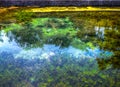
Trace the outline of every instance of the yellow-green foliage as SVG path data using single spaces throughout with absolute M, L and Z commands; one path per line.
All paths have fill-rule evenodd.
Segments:
M 19 22 L 23 22 L 30 21 L 34 15 L 35 14 L 31 12 L 27 12 L 24 10 L 19 10 L 21 11 L 17 11 L 15 14 L 15 17 L 18 23 Z
M 37 28 L 42 30 L 44 34 L 44 38 L 47 38 L 58 35 L 63 35 L 64 36 L 69 34 L 69 36 L 75 36 L 76 32 L 76 30 L 74 30 L 72 22 L 68 19 L 70 18 L 63 18 L 65 19 L 61 18 L 35 18 L 37 19 L 33 19 L 31 23 L 33 28 Z
M 5 28 L 4 27 L 5 32 L 8 32 L 13 30 L 17 30 L 23 28 L 21 25 L 13 23 L 14 24 L 11 24 Z
M 114 28 L 110 30 L 106 30 L 105 33 L 105 37 L 104 42 L 100 41 L 99 44 L 102 49 L 111 51 L 115 54 L 111 57 L 113 58 L 107 59 L 98 59 L 98 63 L 100 68 L 103 69 L 105 69 L 107 67 L 119 68 L 118 69 L 120 68 L 120 57 L 119 59 L 120 53 L 120 44 L 119 46 L 120 42 L 120 39 L 119 41 L 120 35 L 120 31 L 118 26 L 118 30 L 115 30 Z

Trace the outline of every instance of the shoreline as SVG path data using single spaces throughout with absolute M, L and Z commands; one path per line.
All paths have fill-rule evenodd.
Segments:
M 28 10 L 25 11 L 32 12 L 62 12 L 69 11 L 67 12 L 77 11 L 75 12 L 79 11 L 77 12 L 82 11 L 120 11 L 120 9 L 118 8 L 104 8 L 100 7 L 102 8 L 96 7 L 45 7 L 41 8 L 32 8 Z
M 120 7 L 89 7 L 91 6 L 85 7 L 77 7 L 73 6 L 67 7 L 56 7 L 58 6 L 54 7 L 17 7 L 14 6 L 10 7 L 6 8 L 8 7 L 0 7 L 0 13 L 4 13 L 4 12 L 17 10 L 22 9 L 28 12 L 61 12 L 70 11 L 68 12 L 72 11 L 70 12 L 75 11 L 118 11 L 119 12 L 120 11 Z

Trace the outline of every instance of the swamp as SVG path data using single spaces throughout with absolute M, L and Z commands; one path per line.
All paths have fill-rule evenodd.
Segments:
M 5 10 L 0 12 L 0 87 L 119 87 L 120 85 L 120 26 L 120 11 L 75 11 L 39 12 L 30 12 L 32 8 L 18 8 L 15 7 L 7 9 L 1 8 Z M 92 7 L 87 7 L 90 8 Z

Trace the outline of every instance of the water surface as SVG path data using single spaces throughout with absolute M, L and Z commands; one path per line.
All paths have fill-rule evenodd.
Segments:
M 107 32 L 113 30 L 119 34 L 120 34 L 119 25 L 117 21 L 119 17 L 118 18 L 110 16 L 106 19 L 104 16 L 100 19 L 95 17 L 89 17 L 91 16 L 84 17 L 85 13 L 82 17 L 76 17 L 74 14 L 73 17 L 69 16 L 59 17 L 41 17 L 37 16 L 36 18 L 31 18 L 33 20 L 22 23 L 11 23 L 7 25 L 0 30 L 0 87 L 119 87 L 120 83 L 119 84 L 120 78 L 119 69 L 112 69 L 112 65 L 103 70 L 100 70 L 99 65 L 96 59 L 105 59 L 103 58 L 110 59 L 116 53 L 111 49 L 106 49 L 99 43 L 105 42 L 107 36 Z M 110 15 L 107 13 L 102 13 L 105 15 Z M 115 45 L 115 49 L 120 48 Z M 96 13 L 91 13 L 94 15 Z M 40 15 L 39 13 L 36 14 Z

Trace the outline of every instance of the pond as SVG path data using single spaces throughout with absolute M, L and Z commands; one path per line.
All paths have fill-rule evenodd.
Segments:
M 119 47 L 120 39 L 119 41 L 120 33 L 120 16 L 119 12 L 105 12 L 97 12 L 99 13 L 93 12 L 67 12 L 63 13 L 36 13 L 36 15 L 29 20 L 25 16 L 24 19 L 18 19 L 22 16 L 19 16 L 16 18 L 18 22 L 1 23 L 0 38 L 0 87 L 119 87 L 120 83 L 120 69 L 119 71 L 120 63 L 119 59 L 120 51 L 120 45 Z

